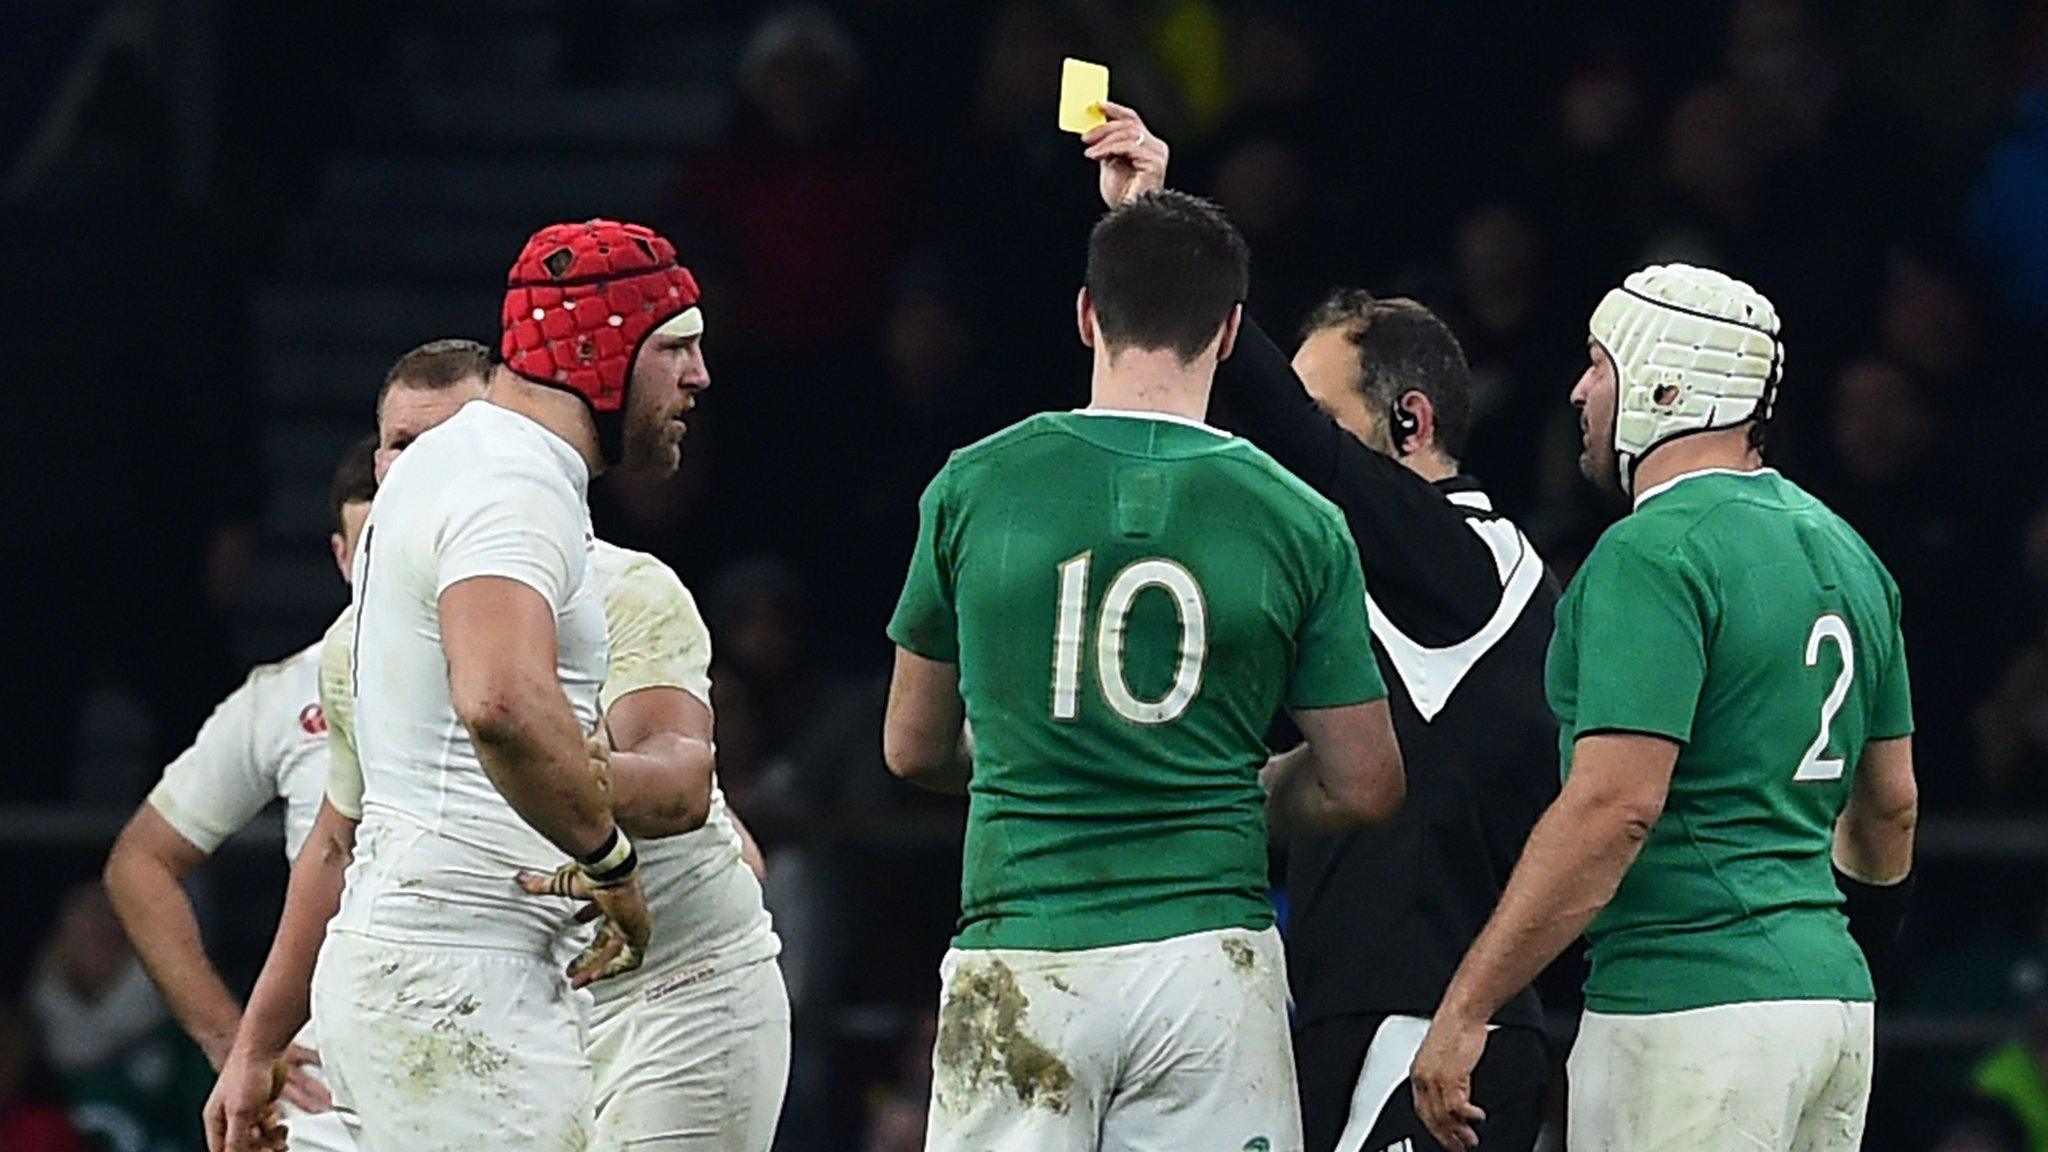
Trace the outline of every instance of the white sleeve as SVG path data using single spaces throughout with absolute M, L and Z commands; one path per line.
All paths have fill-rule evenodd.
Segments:
M 192 745 L 167 766 L 162 778 L 148 796 L 148 802 L 183 837 L 204 852 L 211 854 L 222 842 L 249 824 L 278 794 L 275 765 L 266 762 L 257 742 L 260 702 L 254 674 L 220 704 L 202 726 Z
M 353 664 L 352 639 L 355 609 L 351 604 L 332 625 L 323 640 L 318 675 L 320 702 L 327 726 L 327 743 L 329 760 L 326 799 L 337 811 L 353 820 L 361 820 L 364 785 L 353 736 Z
M 711 638 L 693 597 L 671 569 L 650 557 L 638 560 L 604 585 L 604 599 L 609 635 L 609 666 L 601 694 L 601 706 L 607 713 L 619 699 L 643 689 L 658 687 L 681 688 L 709 707 Z
M 586 563 L 585 522 L 580 501 L 566 480 L 534 474 L 516 473 L 494 477 L 486 487 L 456 498 L 435 540 L 437 566 L 436 597 L 458 582 L 477 577 L 506 577 L 535 588 L 558 614 L 579 585 Z

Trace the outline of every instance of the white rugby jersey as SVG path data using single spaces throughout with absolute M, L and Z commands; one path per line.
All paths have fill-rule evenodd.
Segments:
M 453 706 L 438 614 L 439 596 L 467 578 L 504 576 L 538 590 L 556 614 L 557 677 L 582 728 L 594 730 L 607 655 L 605 615 L 591 561 L 586 464 L 568 443 L 524 415 L 478 400 L 420 438 L 395 461 L 373 505 L 354 562 L 353 733 L 362 780 L 361 824 L 334 930 L 446 946 L 496 947 L 554 955 L 570 925 L 571 902 L 526 896 L 512 880 L 520 868 L 551 868 L 564 861 L 561 853 L 519 817 L 491 783 Z
M 708 819 L 702 828 L 679 836 L 637 840 L 642 882 L 655 929 L 642 967 L 624 976 L 595 982 L 588 989 L 600 1003 L 624 999 L 678 976 L 728 969 L 775 956 L 779 950 L 758 880 L 742 860 L 740 839 L 714 776 Z M 631 693 L 654 687 L 678 687 L 710 705 L 711 638 L 692 596 L 671 568 L 653 556 L 598 541 L 594 558 L 603 582 L 611 654 L 601 699 L 606 712 Z
M 282 799 L 285 805 L 285 851 L 288 860 L 295 859 L 312 826 L 325 787 L 327 775 L 327 727 L 317 686 L 319 643 L 277 662 L 257 667 L 210 715 L 189 747 L 165 768 L 162 778 L 148 796 L 148 803 L 183 837 L 208 855 L 248 824 L 272 801 Z

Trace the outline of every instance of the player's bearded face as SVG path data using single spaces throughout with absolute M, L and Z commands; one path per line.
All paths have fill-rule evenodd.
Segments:
M 1579 415 L 1582 448 L 1578 467 L 1585 478 L 1597 485 L 1608 486 L 1618 484 L 1618 470 L 1614 444 L 1615 421 L 1617 400 L 1617 382 L 1613 362 L 1605 350 L 1596 344 L 1589 344 L 1589 364 L 1572 391 L 1571 400 Z
M 624 440 L 624 467 L 668 476 L 680 466 L 681 441 L 687 430 L 685 417 L 709 382 L 699 337 L 671 337 L 657 334 L 644 346 L 636 360 L 628 396 Z

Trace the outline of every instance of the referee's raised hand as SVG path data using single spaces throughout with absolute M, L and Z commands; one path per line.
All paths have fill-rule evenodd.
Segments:
M 1099 164 L 1099 188 L 1106 205 L 1115 207 L 1133 198 L 1164 187 L 1170 151 L 1166 142 L 1151 132 L 1135 109 L 1105 100 L 1098 105 L 1106 121 L 1082 136 L 1086 157 Z

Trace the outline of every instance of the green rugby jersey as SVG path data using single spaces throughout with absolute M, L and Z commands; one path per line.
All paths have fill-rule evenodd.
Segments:
M 1386 695 L 1369 641 L 1363 574 L 1340 511 L 1247 442 L 1198 423 L 1160 415 L 1095 411 L 1037 415 L 953 455 L 922 496 L 916 550 L 888 635 L 907 651 L 956 664 L 974 744 L 958 947 L 1054 950 L 1097 948 L 1233 927 L 1259 930 L 1271 924 L 1260 769 L 1268 754 L 1263 737 L 1279 709 L 1357 705 Z
M 1846 803 L 1865 741 L 1909 735 L 1912 719 L 1897 586 L 1863 540 L 1820 502 L 1774 471 L 1694 473 L 1644 493 L 1635 511 L 1605 533 L 1559 603 L 1545 681 L 1560 723 L 1566 773 L 1576 738 L 1605 731 L 1665 736 L 1681 744 L 1665 809 L 1611 904 L 1592 922 L 1587 1008 L 1612 1014 L 1668 1012 L 1728 1003 L 1806 998 L 1868 1001 L 1874 996 L 1865 960 L 1848 933 L 1830 863 L 1833 824 Z

